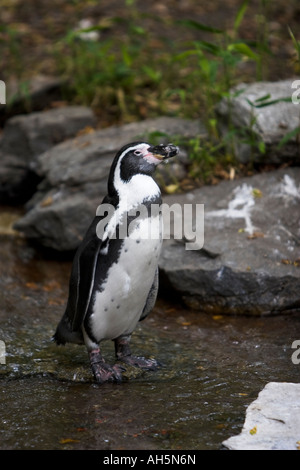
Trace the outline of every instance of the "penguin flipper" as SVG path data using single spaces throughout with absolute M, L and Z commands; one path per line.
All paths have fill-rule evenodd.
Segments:
M 65 344 L 66 342 L 77 343 L 83 343 L 83 338 L 81 328 L 83 322 L 89 306 L 94 282 L 94 276 L 102 241 L 97 235 L 96 230 L 100 217 L 95 217 L 83 240 L 78 248 L 73 260 L 72 268 L 70 277 L 69 288 L 69 293 L 66 310 L 61 320 L 58 325 L 53 338 L 57 344 Z
M 97 237 L 96 228 L 100 218 L 96 217 L 89 229 L 83 241 L 78 249 L 74 259 L 70 278 L 68 303 L 66 311 L 72 326 L 72 331 L 76 331 L 79 330 L 83 322 L 89 306 L 94 284 L 95 272 L 102 241 Z
M 147 299 L 140 318 L 139 321 L 141 321 L 145 319 L 149 314 L 152 310 L 155 304 L 157 296 L 158 291 L 159 279 L 159 270 L 157 266 L 157 268 L 154 277 L 153 283 L 148 294 Z

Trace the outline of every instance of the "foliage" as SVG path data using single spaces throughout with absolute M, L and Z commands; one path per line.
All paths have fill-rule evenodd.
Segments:
M 113 18 L 108 22 L 76 31 L 69 32 L 56 46 L 55 52 L 59 71 L 66 79 L 68 85 L 66 91 L 68 99 L 72 99 L 76 102 L 91 105 L 100 115 L 102 109 L 110 109 L 114 121 L 128 121 L 138 118 L 161 114 L 177 115 L 190 118 L 201 117 L 205 121 L 211 137 L 207 142 L 197 137 L 188 144 L 193 160 L 197 163 L 195 172 L 206 178 L 212 170 L 220 156 L 226 161 L 233 161 L 228 156 L 234 154 L 235 131 L 231 125 L 228 136 L 221 141 L 218 131 L 215 110 L 216 103 L 222 98 L 232 100 L 229 91 L 238 80 L 238 65 L 246 61 L 251 61 L 260 67 L 260 49 L 256 43 L 249 43 L 239 38 L 239 32 L 248 4 L 248 0 L 242 3 L 234 19 L 232 31 L 228 32 L 193 20 L 177 20 L 173 25 L 179 32 L 188 29 L 202 34 L 204 38 L 198 38 L 187 43 L 169 42 L 160 35 L 159 40 L 164 47 L 156 47 L 152 38 L 143 24 L 143 16 L 136 10 L 134 2 L 126 2 L 130 12 L 127 19 Z M 107 36 L 101 34 L 118 22 L 124 29 L 124 34 L 120 37 Z M 96 41 L 82 40 L 82 33 L 99 32 L 101 37 Z M 161 31 L 166 26 L 161 19 L 157 18 Z
M 228 168 L 234 165 L 237 142 L 247 142 L 253 152 L 265 153 L 264 145 L 256 140 L 254 132 L 255 118 L 247 128 L 237 129 L 229 119 L 227 136 L 220 137 L 215 107 L 222 98 L 228 100 L 229 110 L 234 97 L 231 93 L 232 87 L 243 79 L 244 65 L 251 64 L 253 79 L 265 79 L 267 75 L 268 58 L 271 53 L 268 46 L 268 14 L 269 0 L 258 0 L 258 12 L 255 18 L 257 28 L 256 37 L 246 40 L 241 33 L 250 0 L 243 0 L 230 25 L 222 29 L 190 19 L 176 20 L 152 15 L 151 20 L 155 19 L 157 35 L 153 36 L 148 29 L 147 16 L 137 9 L 135 0 L 125 0 L 126 14 L 122 17 L 105 18 L 93 26 L 69 31 L 58 40 L 52 48 L 57 73 L 65 79 L 65 97 L 68 102 L 92 106 L 99 117 L 102 125 L 131 121 L 164 114 L 190 118 L 202 118 L 209 132 L 208 140 L 198 136 L 185 144 L 193 161 L 192 174 L 207 181 L 218 164 Z M 8 42 L 10 50 L 8 67 L 21 79 L 23 66 L 19 43 L 13 28 L 0 27 L 0 50 L 2 37 Z M 290 29 L 290 35 L 298 57 L 300 57 L 300 44 Z M 253 108 L 272 104 L 272 96 L 254 104 Z M 169 35 L 164 33 L 165 29 L 176 31 L 178 39 L 170 40 Z M 294 137 L 294 133 L 282 139 L 281 146 Z M 192 39 L 185 41 L 181 39 L 187 31 Z M 26 97 L 26 81 L 22 92 Z M 88 36 L 94 33 L 93 40 Z
M 134 116 L 140 116 L 147 111 L 174 113 L 190 117 L 199 116 L 199 108 L 208 121 L 214 117 L 214 107 L 217 101 L 226 94 L 236 80 L 236 68 L 241 61 L 249 60 L 259 63 L 259 56 L 250 45 L 238 38 L 238 31 L 247 7 L 248 1 L 243 2 L 236 16 L 232 36 L 222 30 L 199 23 L 193 20 L 175 21 L 174 28 L 190 28 L 213 36 L 211 40 L 195 40 L 188 44 L 171 43 L 161 36 L 159 40 L 166 46 L 162 49 L 153 46 L 153 40 L 143 26 L 142 15 L 135 9 L 134 2 L 130 1 L 126 3 L 132 11 L 127 20 L 112 18 L 110 22 L 68 33 L 56 46 L 55 52 L 59 71 L 68 79 L 68 92 L 78 101 L 100 109 L 104 106 L 113 106 L 118 118 L 129 120 Z M 83 33 L 102 32 L 118 23 L 122 22 L 126 32 L 120 37 L 111 37 L 94 41 L 81 39 Z M 157 23 L 164 23 L 161 19 L 157 17 Z M 161 30 L 165 25 L 161 24 Z

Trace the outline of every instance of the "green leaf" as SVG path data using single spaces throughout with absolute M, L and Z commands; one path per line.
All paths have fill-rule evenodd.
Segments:
M 230 98 L 236 98 L 238 97 L 246 91 L 246 88 L 243 88 L 235 90 L 232 92 L 228 92 L 227 96 Z
M 232 51 L 236 52 L 240 53 L 240 54 L 245 56 L 256 61 L 260 60 L 259 59 L 259 57 L 247 44 L 243 43 L 233 43 L 228 46 L 228 49 L 231 53 Z
M 300 61 L 300 41 L 297 40 L 294 35 L 290 27 L 288 27 L 289 32 L 291 37 L 296 51 L 298 56 L 298 60 Z
M 122 53 L 122 56 L 124 64 L 128 67 L 131 67 L 133 61 L 131 55 L 130 55 L 127 47 L 123 45 L 122 45 L 121 49 Z
M 261 154 L 265 154 L 266 152 L 266 146 L 264 142 L 263 141 L 259 141 L 258 146 L 259 151 Z
M 267 100 L 267 99 L 271 98 L 271 96 L 269 93 L 265 95 L 260 98 L 255 99 L 255 103 L 260 103 Z
M 268 101 L 264 101 L 263 103 L 259 102 L 259 104 L 256 104 L 258 100 L 255 100 L 255 102 L 250 101 L 252 100 L 246 99 L 250 106 L 257 108 L 261 108 L 267 106 L 268 106 L 282 102 L 289 102 L 291 101 L 291 97 L 284 97 L 280 98 Z M 262 99 L 263 98 L 259 99 L 262 100 Z
M 278 149 L 280 149 L 289 141 L 294 137 L 300 134 L 300 126 L 297 127 L 285 134 L 285 135 L 280 141 L 278 145 Z
M 199 40 L 194 42 L 195 46 L 199 48 L 207 51 L 216 56 L 217 56 L 221 55 L 222 49 L 217 45 L 213 43 L 206 41 Z
M 248 6 L 248 0 L 245 0 L 239 9 L 234 22 L 234 30 L 237 31 L 243 19 Z
M 140 26 L 132 26 L 131 28 L 132 32 L 138 35 L 145 35 L 146 33 L 146 32 L 145 28 L 144 28 Z
M 225 31 L 209 26 L 208 26 L 202 23 L 200 23 L 194 20 L 177 20 L 177 23 L 203 31 L 208 32 L 219 34 L 223 34 L 224 32 Z
M 190 49 L 192 50 L 187 50 L 174 56 L 173 59 L 176 63 L 176 61 L 182 61 L 180 60 L 185 59 L 191 56 L 199 54 L 197 53 L 199 52 L 195 49 Z
M 151 66 L 144 65 L 142 68 L 143 72 L 154 82 L 158 82 L 161 78 L 162 76 L 161 71 L 155 69 L 150 67 Z

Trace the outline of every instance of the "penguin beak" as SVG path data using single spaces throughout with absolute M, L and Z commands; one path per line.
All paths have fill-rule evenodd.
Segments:
M 165 145 L 161 144 L 156 146 L 151 146 L 148 148 L 148 152 L 149 152 L 156 158 L 162 161 L 175 156 L 179 153 L 179 147 L 176 146 L 172 144 L 169 144 Z

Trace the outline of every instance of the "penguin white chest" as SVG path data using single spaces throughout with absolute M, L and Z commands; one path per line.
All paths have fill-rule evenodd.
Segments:
M 92 314 L 90 319 L 93 333 L 98 342 L 104 339 L 113 339 L 123 334 L 127 334 L 132 332 L 139 320 L 147 299 L 148 294 L 153 282 L 158 263 L 162 242 L 161 216 L 141 219 L 128 236 L 124 239 L 118 260 L 109 268 L 106 280 L 95 296 Z

